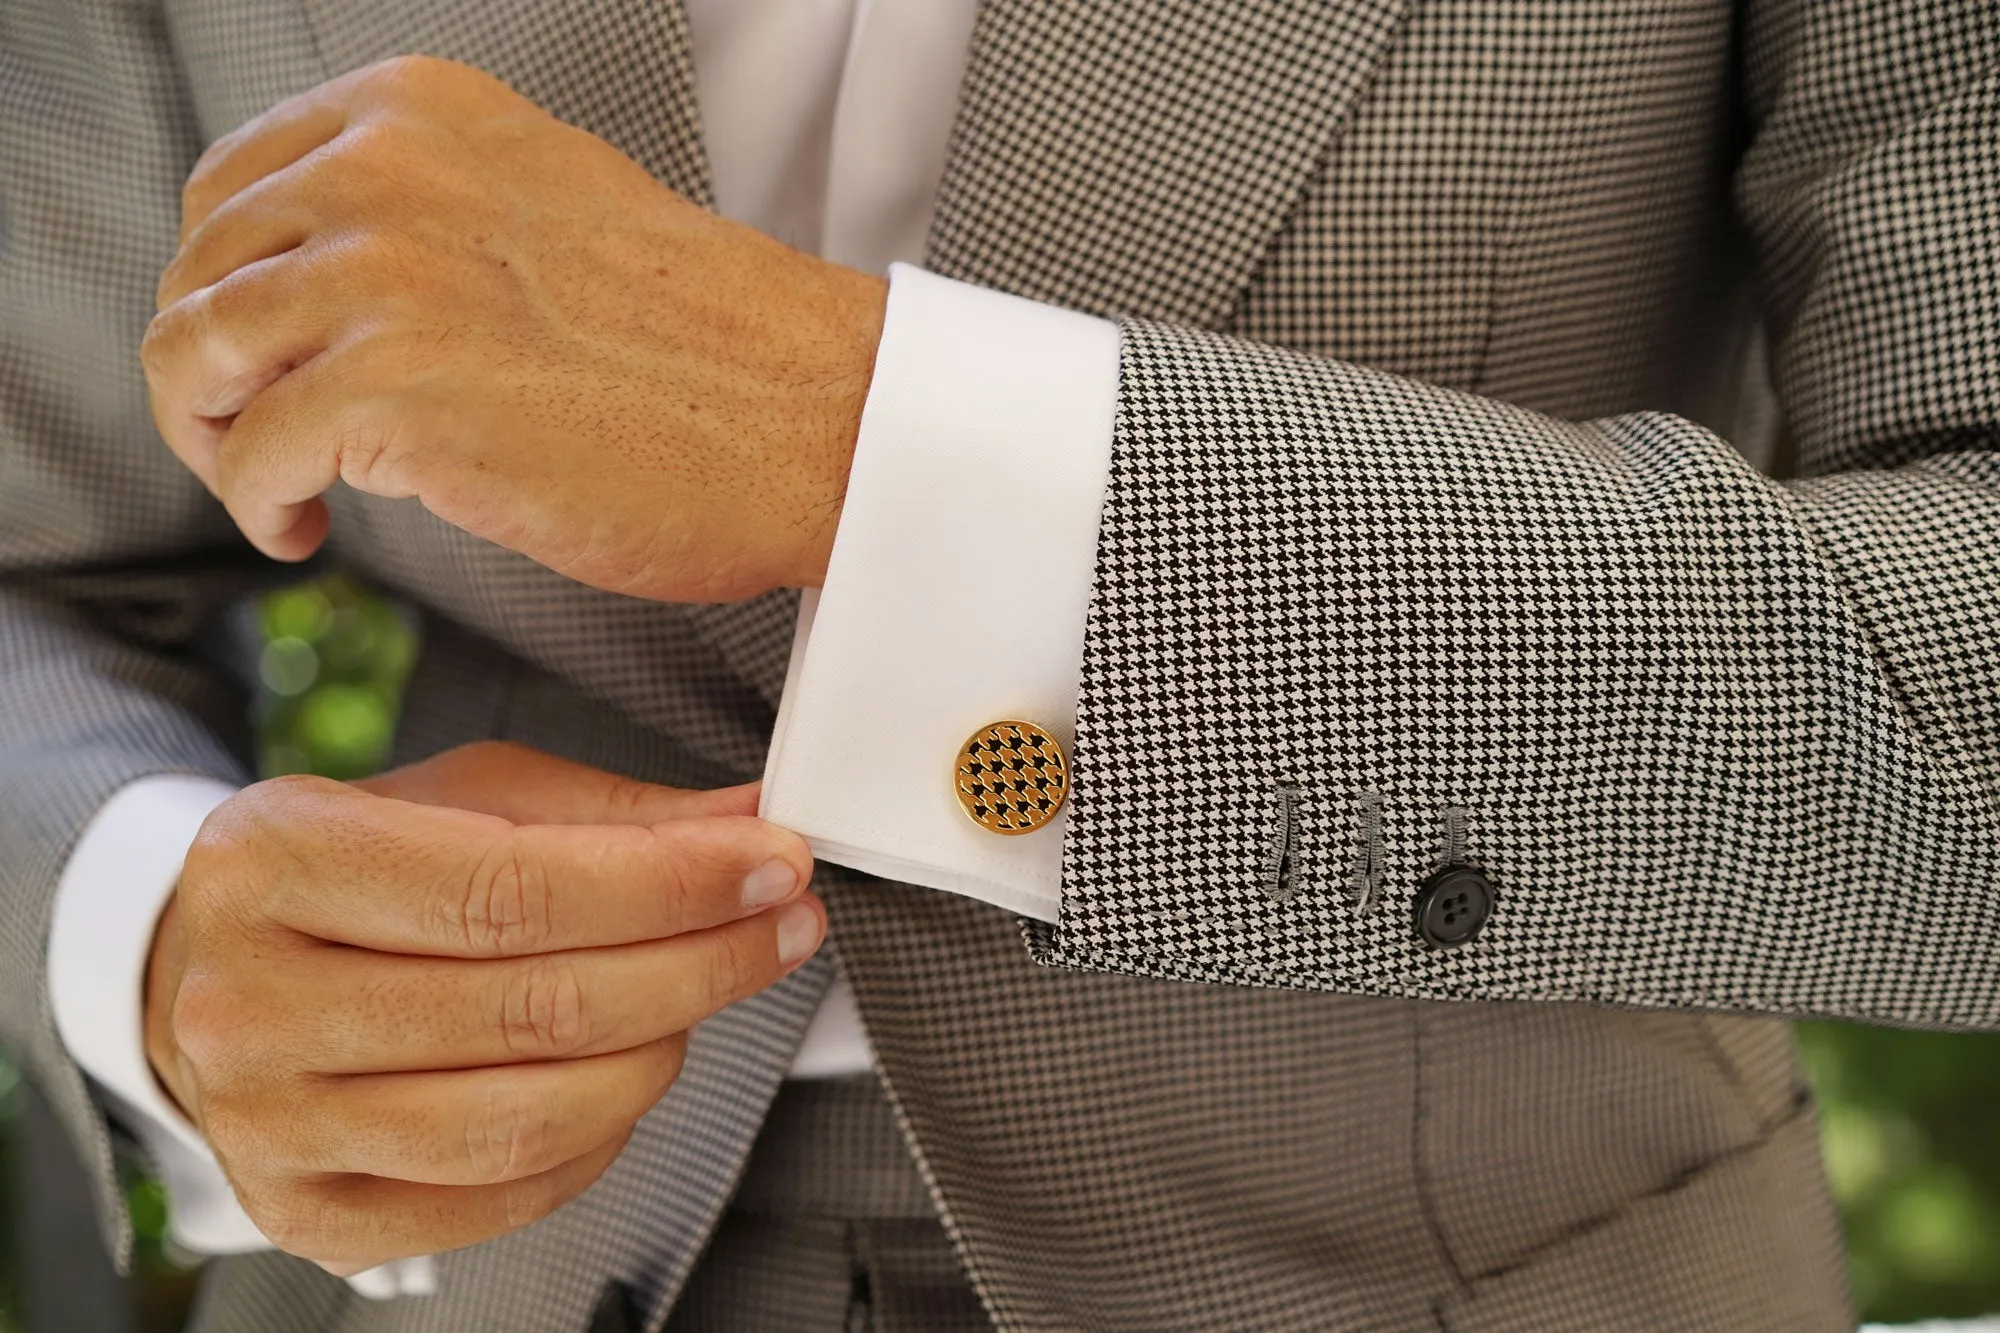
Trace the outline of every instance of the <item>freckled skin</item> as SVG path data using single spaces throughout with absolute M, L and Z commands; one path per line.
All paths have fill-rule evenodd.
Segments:
M 447 62 L 409 57 L 346 76 L 281 105 L 210 149 L 185 192 L 183 249 L 165 273 L 143 353 L 161 432 L 261 549 L 280 559 L 304 559 L 324 540 L 328 516 L 316 496 L 337 478 L 374 495 L 415 496 L 440 517 L 598 588 L 669 601 L 729 600 L 823 581 L 881 329 L 885 282 L 807 255 L 687 203 L 600 139 L 560 123 L 486 74 Z

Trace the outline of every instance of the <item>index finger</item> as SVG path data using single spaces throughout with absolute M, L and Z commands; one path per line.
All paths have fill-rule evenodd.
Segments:
M 287 98 L 213 142 L 198 160 L 182 190 L 182 219 L 177 244 L 182 244 L 221 205 L 246 187 L 293 164 L 341 135 L 350 121 L 353 86 L 364 71 L 357 71 Z
M 266 882 L 249 888 L 260 895 L 260 915 L 316 938 L 386 952 L 460 958 L 514 957 L 659 939 L 738 920 L 799 896 L 812 874 L 811 854 L 800 836 L 750 815 L 698 816 L 655 825 L 518 825 L 492 816 L 375 796 L 335 783 L 304 782 L 261 811 L 254 828 L 206 829 L 189 866 L 211 840 L 249 842 L 253 866 L 270 867 Z

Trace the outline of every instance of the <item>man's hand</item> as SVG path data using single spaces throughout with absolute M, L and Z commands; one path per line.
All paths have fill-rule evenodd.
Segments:
M 526 1225 L 581 1192 L 612 1163 L 636 1122 L 674 1082 L 695 1022 L 779 980 L 819 946 L 824 911 L 804 889 L 812 863 L 800 838 L 754 817 L 755 787 L 700 794 L 644 785 L 510 745 L 467 747 L 363 784 L 287 778 L 254 785 L 217 809 L 202 829 L 154 945 L 146 994 L 147 1050 L 159 1079 L 203 1130 L 253 1221 L 278 1246 L 344 1275 L 395 1258 L 462 1247 Z
M 164 274 L 142 353 L 161 433 L 261 550 L 278 559 L 301 560 L 321 545 L 329 520 L 318 496 L 337 479 L 377 496 L 414 497 L 445 520 L 599 588 L 668 601 L 721 601 L 823 581 L 880 334 L 887 289 L 881 280 L 816 259 L 687 203 L 602 140 L 559 122 L 491 77 L 462 65 L 413 56 L 366 68 L 284 102 L 209 148 L 184 190 L 182 248 Z

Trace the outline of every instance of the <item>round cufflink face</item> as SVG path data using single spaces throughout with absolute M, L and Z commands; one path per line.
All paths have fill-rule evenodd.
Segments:
M 963 811 L 982 828 L 999 835 L 1017 835 L 1033 832 L 1052 820 L 1065 802 L 1070 784 L 1067 758 L 1060 744 L 1042 727 L 1020 720 L 1002 720 L 978 729 L 961 747 L 954 769 L 955 793 Z

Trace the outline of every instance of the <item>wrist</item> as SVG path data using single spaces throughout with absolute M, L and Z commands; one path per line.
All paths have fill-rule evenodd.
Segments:
M 814 496 L 800 525 L 801 540 L 785 585 L 806 588 L 823 586 L 838 528 L 885 320 L 888 286 L 886 279 L 830 264 L 834 288 L 830 305 L 834 336 L 841 349 L 844 368 L 826 383 L 816 446 L 812 449 Z
M 198 1124 L 187 1068 L 173 1031 L 173 1012 L 187 960 L 186 944 L 179 928 L 176 897 L 169 897 L 160 915 L 149 952 L 143 994 L 143 1037 L 148 1064 L 162 1092 L 191 1122 Z

